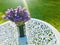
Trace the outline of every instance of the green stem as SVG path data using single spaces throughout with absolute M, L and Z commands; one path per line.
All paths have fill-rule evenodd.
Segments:
M 24 26 L 26 25 L 20 25 L 22 26 L 18 26 L 19 30 L 19 37 L 24 37 L 25 36 L 24 31 Z

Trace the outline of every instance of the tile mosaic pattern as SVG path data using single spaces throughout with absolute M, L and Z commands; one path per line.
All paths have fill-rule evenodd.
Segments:
M 26 25 L 25 24 L 26 33 L 28 44 L 28 45 L 32 45 L 30 44 L 35 45 L 56 45 L 57 41 L 57 40 L 54 33 L 53 33 L 51 28 L 49 26 L 42 22 L 34 19 L 32 19 L 30 20 L 25 23 Z M 0 45 L 18 45 L 18 31 L 16 25 L 12 22 L 8 21 L 10 22 L 7 22 L 3 24 L 0 25 Z
M 17 41 L 18 37 L 18 33 L 17 28 L 15 24 L 9 21 L 10 22 L 5 23 L 0 25 L 0 45 L 18 45 L 18 39 Z
M 56 45 L 57 41 L 57 40 L 54 33 L 53 33 L 51 28 L 49 26 L 42 22 L 34 19 L 32 19 L 28 21 L 26 25 L 26 35 L 27 33 L 28 44 L 43 45 Z

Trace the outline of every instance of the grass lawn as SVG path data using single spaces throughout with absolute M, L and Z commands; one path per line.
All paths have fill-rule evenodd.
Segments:
M 54 26 L 54 27 L 58 29 L 59 32 L 60 30 L 60 0 L 27 0 L 28 7 L 31 14 L 31 17 L 39 19 L 47 22 Z M 8 8 L 15 8 L 19 5 L 23 6 L 24 5 L 22 1 L 23 0 L 18 1 L 20 0 L 12 0 L 14 1 L 10 0 L 7 0 L 3 1 L 5 0 L 0 0 L 0 24 L 6 21 L 7 20 L 2 19 L 1 17 Z

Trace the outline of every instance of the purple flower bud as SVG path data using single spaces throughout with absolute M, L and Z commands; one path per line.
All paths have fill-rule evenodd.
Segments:
M 17 7 L 17 12 L 21 12 L 22 11 L 22 7 L 20 6 Z

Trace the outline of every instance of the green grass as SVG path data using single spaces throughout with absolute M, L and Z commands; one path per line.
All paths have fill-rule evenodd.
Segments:
M 31 15 L 31 17 L 39 19 L 47 22 L 54 26 L 54 27 L 58 29 L 59 32 L 60 30 L 60 0 L 27 0 L 28 7 Z M 18 1 L 14 0 L 16 1 L 12 0 L 14 1 L 10 0 L 3 1 L 5 0 L 0 0 L 0 12 L 2 12 L 0 15 L 1 15 L 0 18 L 1 22 L 0 20 L 0 23 L 6 22 L 4 21 L 7 21 L 1 18 L 3 12 L 3 15 L 5 11 L 9 8 L 15 8 L 19 5 L 24 6 L 23 2 L 22 1 L 22 0 L 19 1 L 17 0 Z

